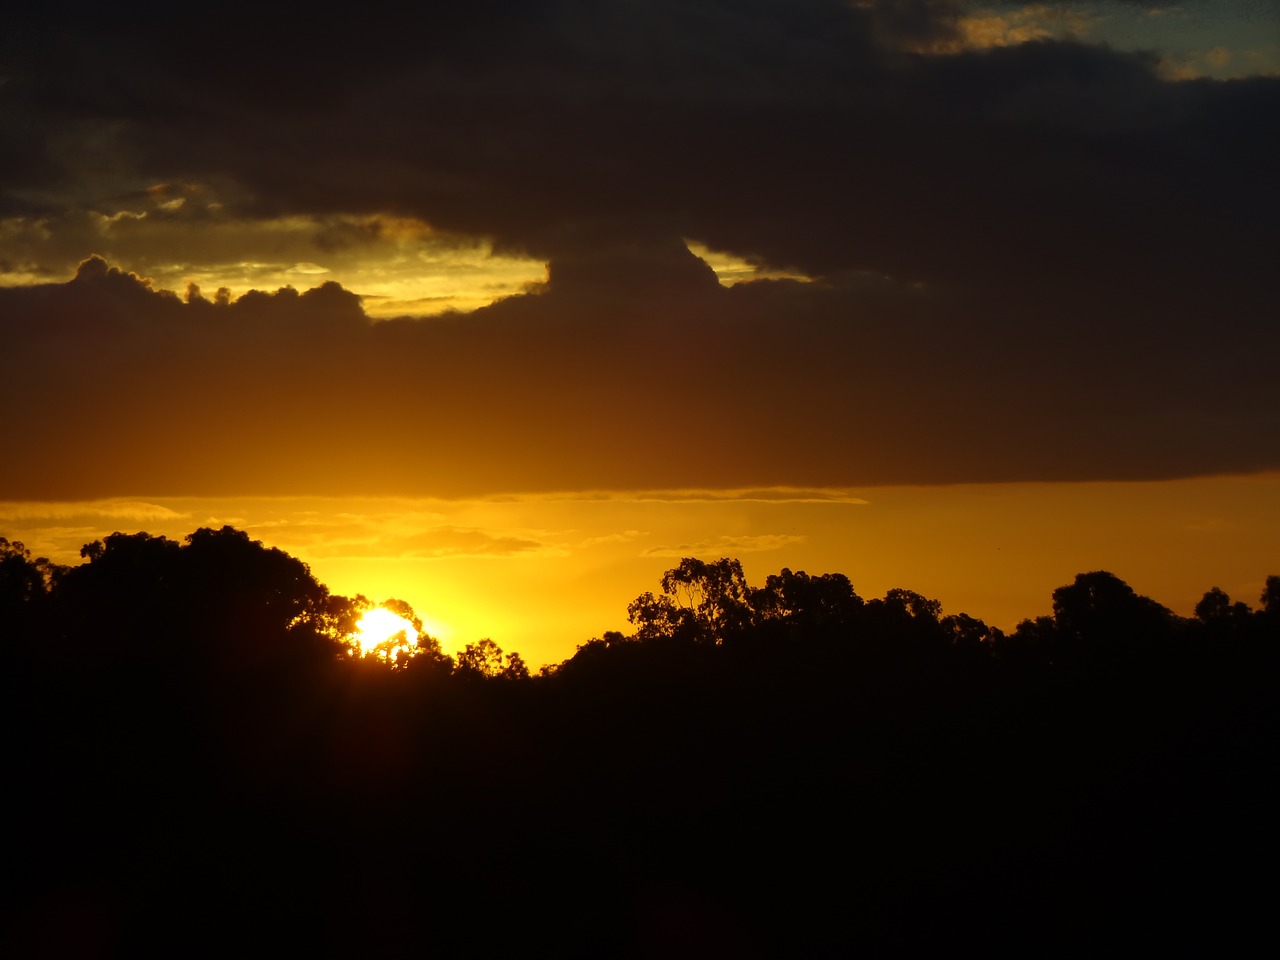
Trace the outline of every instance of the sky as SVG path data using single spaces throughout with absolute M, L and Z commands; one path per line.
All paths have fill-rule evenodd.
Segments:
M 684 556 L 738 556 L 754 583 L 783 568 L 846 572 L 864 597 L 905 585 L 1004 628 L 1048 611 L 1050 591 L 1086 569 L 1108 569 L 1182 614 L 1212 585 L 1252 604 L 1280 563 L 1280 330 L 1273 266 L 1279 218 L 1280 15 L 1270 0 L 1008 4 L 918 0 L 484 0 L 408 11 L 373 1 L 334 16 L 231 2 L 212 12 L 143 4 L 128 19 L 97 3 L 16 12 L 0 40 L 0 530 L 62 563 L 113 530 L 182 536 L 199 526 L 232 523 L 302 558 L 335 591 L 407 599 L 448 648 L 488 636 L 535 664 L 561 660 L 592 635 L 625 627 L 626 604 Z

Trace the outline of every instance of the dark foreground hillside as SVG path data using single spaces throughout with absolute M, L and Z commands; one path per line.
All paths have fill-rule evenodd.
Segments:
M 572 957 L 887 956 L 958 950 L 1015 955 L 1172 948 L 1234 953 L 1267 928 L 1274 826 L 1275 684 L 1280 632 L 1280 580 L 1271 578 L 1259 612 L 1211 592 L 1189 622 L 1136 595 L 1111 574 L 1085 574 L 1053 594 L 1053 613 L 1006 637 L 905 590 L 864 602 L 843 577 L 783 573 L 752 590 L 734 563 L 686 561 L 632 607 L 635 635 L 606 634 L 537 679 L 426 655 L 391 666 L 344 656 L 334 638 L 345 611 L 296 561 L 227 530 L 197 532 L 185 546 L 154 538 L 108 539 L 71 571 L 43 567 L 9 544 L 0 569 L 6 887 L 0 945 L 5 955 L 108 956 L 248 952 L 440 956 L 536 954 Z

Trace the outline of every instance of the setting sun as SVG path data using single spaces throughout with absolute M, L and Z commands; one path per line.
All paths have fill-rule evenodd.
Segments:
M 400 652 L 411 654 L 415 650 L 419 634 L 414 625 L 407 619 L 384 607 L 376 607 L 366 612 L 357 623 L 355 632 L 351 638 L 351 645 L 363 656 L 374 656 L 393 662 Z

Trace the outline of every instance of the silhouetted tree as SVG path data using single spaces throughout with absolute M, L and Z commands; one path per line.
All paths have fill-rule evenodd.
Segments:
M 507 679 L 518 680 L 526 680 L 530 678 L 530 673 L 526 664 L 519 653 L 514 651 L 507 655 L 507 661 L 502 671 L 501 676 Z
M 278 666 L 303 659 L 334 658 L 341 652 L 329 634 L 329 591 L 312 576 L 306 564 L 276 548 L 267 548 L 244 532 L 225 526 L 219 530 L 203 528 L 187 536 L 182 558 L 185 612 L 215 659 L 236 670 L 258 664 Z
M 0 536 L 0 608 L 7 609 L 13 605 L 29 602 L 37 596 L 44 594 L 52 579 L 54 567 L 44 558 L 34 558 L 21 541 L 12 541 Z
M 891 588 L 886 594 L 884 600 L 885 604 L 903 609 L 914 619 L 937 621 L 941 617 L 942 607 L 940 601 L 927 598 L 920 594 L 910 590 L 901 588 Z
M 33 557 L 21 542 L 0 538 L 0 659 L 0 672 L 19 662 L 45 655 L 38 641 L 51 612 L 50 593 L 64 570 L 44 558 Z
M 416 633 L 420 635 L 424 632 L 422 622 L 408 601 L 392 598 L 381 602 L 379 606 L 391 612 L 405 620 L 413 627 Z
M 684 639 L 713 644 L 722 643 L 729 636 L 740 633 L 752 624 L 752 613 L 749 590 L 739 561 L 725 558 L 712 562 L 683 557 L 678 566 L 665 572 L 661 579 L 662 597 L 646 592 L 630 605 L 628 612 L 630 622 L 637 625 L 637 636 L 641 639 Z
M 1008 642 L 997 645 L 1002 659 L 1093 669 L 1107 665 L 1131 668 L 1161 656 L 1161 646 L 1170 644 L 1184 623 L 1168 609 L 1149 598 L 1137 594 L 1127 583 L 1106 570 L 1077 574 L 1072 583 L 1056 589 L 1052 594 L 1053 616 L 1022 621 Z M 1210 590 L 1197 609 L 1208 616 L 1230 609 L 1227 595 Z
M 852 629 L 863 606 L 863 601 L 855 592 L 848 578 L 842 574 L 825 574 L 814 576 L 784 568 L 779 574 L 767 576 L 764 587 L 751 591 L 751 602 L 758 620 L 763 625 L 777 623 L 784 626 L 784 636 L 791 640 L 831 637 L 845 633 Z
M 154 665 L 178 663 L 190 653 L 190 631 L 198 627 L 194 619 L 197 614 L 185 605 L 180 567 L 180 544 L 169 539 L 144 533 L 130 534 L 116 533 L 83 546 L 80 554 L 89 562 L 70 568 L 57 587 L 58 637 L 76 666 L 88 668 L 108 662 L 146 662 Z
M 1140 596 L 1123 580 L 1104 570 L 1076 575 L 1072 584 L 1058 588 L 1053 594 L 1054 621 L 1058 632 L 1059 656 L 1082 656 L 1091 661 L 1124 659 L 1131 660 L 1147 651 L 1151 645 L 1171 637 L 1175 618 L 1171 611 L 1147 597 Z
M 1232 604 L 1229 596 L 1217 586 L 1207 591 L 1199 602 L 1195 605 L 1194 614 L 1200 620 L 1206 623 L 1228 619 L 1232 612 Z
M 393 597 L 376 605 L 363 595 L 358 595 L 354 598 L 329 598 L 329 608 L 341 611 L 341 616 L 326 628 L 326 634 L 335 637 L 344 644 L 343 653 L 348 660 L 357 659 L 379 664 L 398 670 L 408 669 L 411 665 L 420 673 L 427 669 L 447 673 L 453 668 L 452 660 L 443 652 L 437 639 L 426 632 L 421 620 L 408 602 Z M 380 608 L 405 621 L 405 627 L 391 634 L 371 649 L 366 649 L 356 642 L 360 622 L 370 611 Z M 409 639 L 410 628 L 413 632 L 414 640 Z
M 1057 650 L 1059 631 L 1052 617 L 1041 616 L 1033 619 L 1024 619 L 1018 623 L 1013 634 L 995 642 L 993 653 L 996 659 L 1014 665 L 1026 666 L 1030 664 L 1047 665 L 1052 663 Z
M 10 639 L 25 633 L 35 607 L 43 601 L 62 569 L 43 558 L 33 557 L 21 542 L 0 537 L 0 639 Z
M 1280 617 L 1280 575 L 1271 575 L 1266 578 L 1264 589 L 1260 599 L 1261 607 L 1261 613 L 1271 617 Z
M 68 570 L 57 585 L 60 636 L 86 665 L 112 659 L 180 670 L 204 670 L 215 667 L 226 673 L 240 673 L 263 667 L 275 669 L 339 655 L 338 630 L 346 626 L 353 609 L 331 600 L 327 589 L 312 577 L 305 564 L 275 548 L 269 548 L 228 526 L 219 530 L 201 529 L 188 536 L 185 544 L 146 534 L 115 534 L 85 546 L 81 552 L 88 562 Z
M 1243 602 L 1238 601 L 1233 603 L 1228 595 L 1219 588 L 1215 587 L 1205 593 L 1194 609 L 1194 614 L 1199 622 L 1217 634 L 1225 633 L 1243 627 L 1253 615 L 1253 611 Z
M 927 660 L 936 660 L 951 651 L 950 636 L 940 625 L 941 603 L 905 588 L 892 588 L 881 598 L 868 601 L 861 619 L 862 626 L 860 644 L 866 654 L 872 655 L 883 665 L 896 664 L 896 670 L 921 665 Z
M 647 590 L 628 605 L 628 619 L 636 628 L 635 636 L 638 640 L 647 641 L 670 639 L 693 641 L 698 636 L 700 627 L 691 609 L 679 606 L 669 595 L 657 595 Z
M 352 597 L 330 594 L 316 617 L 319 630 L 335 642 L 345 646 L 344 654 L 348 657 L 354 657 L 359 653 L 354 646 L 350 645 L 350 639 L 357 630 L 359 621 L 372 606 L 372 602 L 362 594 Z
M 522 939 L 570 894 L 578 913 L 556 931 L 555 953 L 649 955 L 628 933 L 673 895 L 696 923 L 711 905 L 763 955 L 851 955 L 903 946 L 902 917 L 926 914 L 938 921 L 913 940 L 936 954 L 959 934 L 990 943 L 989 903 L 1004 904 L 1000 928 L 1019 946 L 1052 926 L 1095 940 L 1118 917 L 1146 937 L 1170 908 L 1207 911 L 1207 890 L 1233 881 L 1232 851 L 1252 849 L 1268 795 L 1280 578 L 1269 578 L 1259 613 L 1211 589 L 1188 626 L 1108 573 L 1091 572 L 1054 592 L 1054 615 L 1023 622 L 1011 637 L 908 589 L 863 602 L 843 575 L 781 571 L 751 591 L 735 561 L 685 561 L 630 607 L 635 633 L 607 632 L 532 683 L 525 661 L 486 638 L 465 648 L 451 674 L 435 643 L 392 669 L 339 651 L 370 601 L 332 595 L 296 560 L 229 528 L 198 531 L 185 542 L 118 533 L 85 547 L 83 565 L 49 575 L 18 545 L 0 541 L 0 596 L 43 609 L 38 636 L 69 655 L 5 664 L 0 732 L 16 831 L 5 864 L 33 893 L 17 909 L 62 902 L 67 876 L 95 897 L 117 876 L 128 896 L 102 900 L 131 948 L 248 917 L 275 917 L 288 946 L 363 948 L 377 929 L 396 955 L 441 952 L 440 929 L 474 925 L 498 910 Z M 349 902 L 351 876 L 378 876 L 398 899 L 364 907 Z M 569 888 L 544 884 L 548 862 L 582 862 Z M 1110 669 L 1118 649 L 1156 677 Z M 457 832 L 440 825 L 499 822 L 502 830 Z M 383 605 L 420 627 L 408 603 Z M 519 796 L 525 819 L 509 817 L 510 797 Z M 413 918 L 386 932 L 386 915 Z M 1237 905 L 1241 880 L 1222 901 Z
M 490 638 L 483 638 L 475 643 L 467 644 L 456 660 L 455 672 L 461 676 L 477 678 L 520 680 L 529 679 L 529 671 L 521 656 L 516 652 L 505 656 L 501 647 Z
M 379 605 L 406 620 L 415 628 L 417 639 L 413 652 L 399 651 L 397 665 L 401 667 L 408 667 L 411 662 L 418 671 L 426 669 L 448 672 L 453 669 L 453 661 L 443 650 L 438 640 L 425 631 L 422 621 L 416 614 L 411 605 L 405 601 L 397 599 L 389 599 Z
M 939 623 L 942 633 L 953 648 L 968 654 L 975 654 L 992 651 L 1005 638 L 1002 631 L 966 614 L 962 613 L 943 617 Z

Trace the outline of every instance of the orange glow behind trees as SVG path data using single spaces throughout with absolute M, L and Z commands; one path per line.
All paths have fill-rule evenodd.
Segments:
M 356 630 L 351 639 L 352 645 L 357 648 L 361 656 L 371 656 L 394 663 L 401 654 L 410 655 L 416 650 L 419 633 L 411 621 L 384 607 L 376 607 L 363 614 L 356 626 Z

